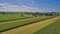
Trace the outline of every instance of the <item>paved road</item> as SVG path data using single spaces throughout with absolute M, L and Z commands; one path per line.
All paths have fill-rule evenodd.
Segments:
M 37 31 L 45 27 L 54 22 L 60 18 L 60 16 L 53 18 L 42 21 L 35 23 L 28 25 L 21 27 L 17 28 L 4 32 L 0 33 L 1 34 L 32 34 L 32 33 Z

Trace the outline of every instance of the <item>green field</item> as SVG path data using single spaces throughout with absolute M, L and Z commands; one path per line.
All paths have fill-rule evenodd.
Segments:
M 48 26 L 34 33 L 35 34 L 60 34 L 60 20 L 58 20 Z
M 43 17 L 41 16 L 41 17 L 36 17 L 34 18 L 34 21 L 32 19 L 27 21 L 30 22 L 28 25 L 24 25 L 24 26 L 9 30 L 8 31 L 1 32 L 0 34 L 33 34 L 34 32 L 38 31 L 46 27 L 46 26 L 48 26 L 56 21 L 58 21 L 60 17 L 59 16 L 52 18 L 50 16 L 43 16 Z M 40 21 L 37 20 L 38 19 L 44 18 L 44 20 L 43 19 L 41 20 Z M 35 18 L 38 22 L 35 21 Z M 23 23 L 27 24 L 26 22 Z M 50 18 L 50 19 L 47 19 L 47 18 Z M 35 33 L 35 34 L 38 34 L 38 33 Z M 32 22 L 30 22 L 32 20 Z M 35 22 L 33 23 L 33 22 Z M 32 23 L 30 24 L 30 23 Z M 12 25 L 10 24 L 10 25 Z M 44 34 L 46 34 L 44 33 Z M 45 17 L 46 17 L 46 18 Z M 46 19 L 46 20 L 45 19 Z M 24 21 L 25 21 L 25 20 Z M 22 22 L 21 22 L 22 23 Z M 13 24 L 13 23 L 12 23 Z M 6 26 L 5 26 L 6 27 Z
M 58 20 L 59 18 L 58 16 L 37 16 L 37 17 L 34 17 L 33 15 L 30 14 L 24 14 L 22 17 L 21 14 L 0 14 L 0 32 L 2 32 L 2 33 L 8 30 L 11 30 L 16 28 L 22 27 L 22 29 L 23 31 L 26 31 L 26 34 L 28 32 L 29 33 L 29 31 L 33 32 L 33 34 L 60 34 L 60 27 L 59 26 L 60 24 L 59 22 L 60 22 L 60 20 Z M 51 22 L 52 24 L 51 24 L 45 27 L 45 28 L 39 29 L 39 27 L 41 28 L 41 27 L 44 27 L 44 25 L 46 25 L 49 24 Z M 24 29 L 24 27 L 23 26 L 26 26 L 27 25 L 27 30 L 25 30 L 26 28 Z M 34 26 L 32 27 L 29 26 L 30 24 Z M 34 25 L 34 23 L 39 23 Z M 54 20 L 57 19 L 57 21 Z M 35 30 L 38 30 L 38 31 L 35 31 Z M 54 23 L 53 21 L 55 21 Z M 36 29 L 36 27 L 38 28 Z M 30 30 L 30 28 L 32 29 Z M 33 31 L 35 31 L 34 33 Z M 49 22 L 49 21 L 51 21 Z M 55 18 L 56 17 L 56 18 Z M 27 19 L 28 18 L 28 19 Z M 8 21 L 9 20 L 9 21 Z M 46 20 L 46 21 L 45 21 Z M 53 22 L 53 23 L 52 23 Z M 38 24 L 39 24 L 39 25 Z M 36 26 L 37 25 L 37 26 Z M 29 27 L 28 27 L 29 26 Z M 35 26 L 36 26 L 36 27 Z M 34 28 L 35 27 L 35 28 Z M 20 29 L 19 29 L 20 30 Z M 35 29 L 35 30 L 34 30 Z M 39 30 L 38 29 L 39 29 Z M 13 30 L 14 31 L 14 30 Z M 12 32 L 12 31 L 11 32 Z M 19 32 L 19 31 L 18 31 Z M 10 32 L 9 32 L 10 33 Z M 24 33 L 25 33 L 25 32 Z
M 5 24 L 0 24 L 0 31 L 7 29 L 12 28 L 19 26 L 30 23 L 36 21 L 46 19 L 51 17 L 46 16 L 42 16 L 40 17 L 36 17 L 23 20 L 19 21 L 17 21 L 9 23 L 9 22 Z
M 0 14 L 0 21 L 10 20 L 15 19 L 20 19 L 30 17 L 34 17 L 32 15 L 28 14 L 24 14 L 24 16 L 21 16 L 21 14 Z

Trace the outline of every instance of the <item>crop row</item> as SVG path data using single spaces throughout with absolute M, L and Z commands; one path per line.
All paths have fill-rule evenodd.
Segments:
M 58 20 L 48 26 L 34 33 L 35 34 L 60 34 L 60 20 Z
M 12 29 L 23 26 L 29 24 L 34 23 L 38 21 L 41 21 L 52 17 L 44 16 L 42 17 L 37 17 L 24 20 L 20 21 L 13 22 L 9 23 L 3 24 L 0 25 L 0 32 L 1 32 Z

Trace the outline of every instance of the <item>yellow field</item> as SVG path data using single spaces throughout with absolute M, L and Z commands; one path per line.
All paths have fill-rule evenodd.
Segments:
M 14 29 L 4 32 L 0 33 L 1 34 L 31 34 L 43 28 L 56 21 L 59 20 L 60 16 L 46 20 L 35 23 L 28 25 L 21 27 Z

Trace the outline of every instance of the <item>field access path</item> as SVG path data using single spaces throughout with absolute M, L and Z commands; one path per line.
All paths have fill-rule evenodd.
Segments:
M 21 27 L 17 28 L 4 32 L 0 33 L 1 34 L 31 34 L 43 28 L 56 21 L 59 20 L 60 16 L 56 17 L 49 19 L 42 21 L 35 23 L 31 24 Z

